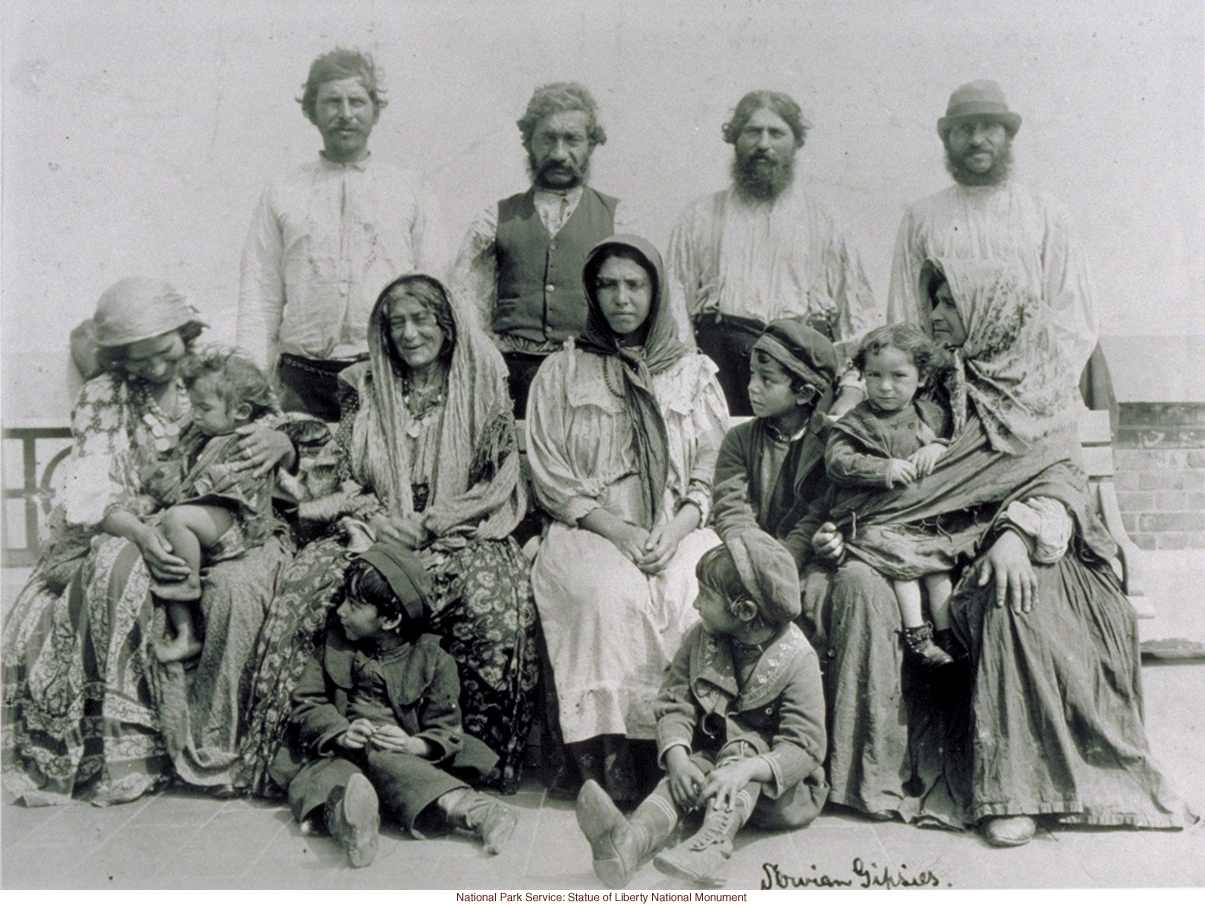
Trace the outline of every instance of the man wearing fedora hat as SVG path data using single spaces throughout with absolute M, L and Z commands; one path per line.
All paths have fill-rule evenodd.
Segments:
M 1112 408 L 1114 404 L 1108 373 L 1097 343 L 1097 327 L 1090 280 L 1083 257 L 1073 238 L 1065 208 L 1051 196 L 1030 190 L 1011 179 L 1011 143 L 1021 126 L 1021 116 L 1010 110 L 998 83 L 984 79 L 962 85 L 951 94 L 945 116 L 937 121 L 937 130 L 945 147 L 947 167 L 956 184 L 908 207 L 899 228 L 888 301 L 888 323 L 919 322 L 925 300 L 918 281 L 925 259 L 936 256 L 1015 263 L 1039 298 L 1053 310 L 1061 348 L 1077 373 L 1085 373 L 1080 385 L 1086 402 L 1093 408 Z

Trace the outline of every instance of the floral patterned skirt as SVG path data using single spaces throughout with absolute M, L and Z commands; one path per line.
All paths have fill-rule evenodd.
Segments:
M 464 730 L 489 746 L 501 758 L 489 784 L 509 793 L 518 787 L 524 750 L 534 711 L 539 667 L 535 642 L 536 616 L 526 561 L 513 539 L 471 541 L 463 548 L 449 552 L 425 551 L 419 553 L 431 573 L 435 591 L 434 615 L 428 631 L 441 636 L 443 646 L 457 661 L 461 686 L 461 707 Z M 291 694 L 308 660 L 325 633 L 332 598 L 352 555 L 338 537 L 318 540 L 302 550 L 284 576 L 261 631 L 254 662 L 258 665 L 251 684 L 248 727 L 243 742 L 240 784 L 262 795 L 280 795 L 268 771 L 284 737 L 291 709 Z

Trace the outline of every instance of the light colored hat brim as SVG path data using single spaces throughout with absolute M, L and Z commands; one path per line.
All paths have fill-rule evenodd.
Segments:
M 92 320 L 95 331 L 94 343 L 100 348 L 117 348 L 161 336 L 191 323 L 208 326 L 195 309 L 167 281 L 141 277 L 123 278 L 104 292 Z

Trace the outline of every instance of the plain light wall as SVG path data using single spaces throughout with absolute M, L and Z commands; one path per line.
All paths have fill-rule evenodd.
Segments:
M 370 140 L 373 154 L 422 172 L 439 196 L 455 244 L 476 212 L 528 184 L 516 123 L 535 85 L 565 78 L 586 82 L 600 103 L 609 141 L 594 154 L 591 183 L 624 199 L 659 248 L 689 199 L 724 186 L 732 149 L 721 141 L 720 126 L 744 91 L 768 86 L 799 99 L 814 126 L 798 159 L 799 179 L 834 210 L 861 254 L 876 296 L 885 304 L 895 233 L 905 204 L 949 185 L 935 126 L 953 87 L 974 78 L 995 78 L 1024 122 L 1014 144 L 1017 178 L 1056 194 L 1070 209 L 1095 279 L 1102 334 L 1205 336 L 1205 47 L 1201 3 L 1171 0 L 967 3 L 963 0 L 748 0 L 715 4 L 696 0 L 560 0 L 549 2 L 315 0 L 11 2 L 3 10 L 2 256 L 3 414 L 7 420 L 65 419 L 78 384 L 67 356 L 69 330 L 91 313 L 101 291 L 126 274 L 165 276 L 186 292 L 211 321 L 210 340 L 233 341 L 240 251 L 252 212 L 266 179 L 316 155 L 321 139 L 295 103 L 312 57 L 339 44 L 369 49 L 383 69 L 390 102 Z

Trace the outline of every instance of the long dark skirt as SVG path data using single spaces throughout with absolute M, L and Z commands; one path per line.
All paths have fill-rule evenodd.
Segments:
M 822 652 L 829 726 L 829 801 L 879 816 L 955 828 L 965 827 L 967 790 L 955 791 L 945 770 L 947 738 L 963 735 L 946 728 L 952 715 L 957 715 L 960 695 L 957 670 L 936 674 L 926 673 L 905 657 L 897 599 L 889 581 L 867 564 L 850 558 L 838 570 L 833 582 L 828 647 Z
M 866 564 L 851 560 L 841 566 L 834 581 L 825 679 L 828 702 L 830 800 L 868 813 L 960 828 L 992 815 L 1052 815 L 1067 823 L 1175 828 L 1195 819 L 1171 790 L 1152 759 L 1142 722 L 1138 643 L 1134 614 L 1106 564 L 1086 564 L 1070 553 L 1053 566 L 1035 565 L 1039 582 L 1038 603 L 1030 614 L 1018 615 L 994 602 L 994 582 L 981 589 L 969 577 L 957 588 L 951 609 L 955 629 L 969 651 L 969 661 L 957 668 L 928 673 L 904 656 L 897 601 L 889 582 Z
M 1177 828 L 1192 819 L 1152 759 L 1143 724 L 1139 646 L 1135 615 L 1110 568 L 1101 562 L 1087 564 L 1070 552 L 1053 565 L 1035 565 L 1039 584 L 1037 602 L 1030 613 L 1015 615 L 1009 607 L 996 607 L 993 583 L 981 589 L 966 582 L 950 604 L 954 629 L 970 653 L 972 669 L 971 703 L 973 751 L 970 782 L 972 819 L 1001 815 L 1056 815 L 1063 823 Z

